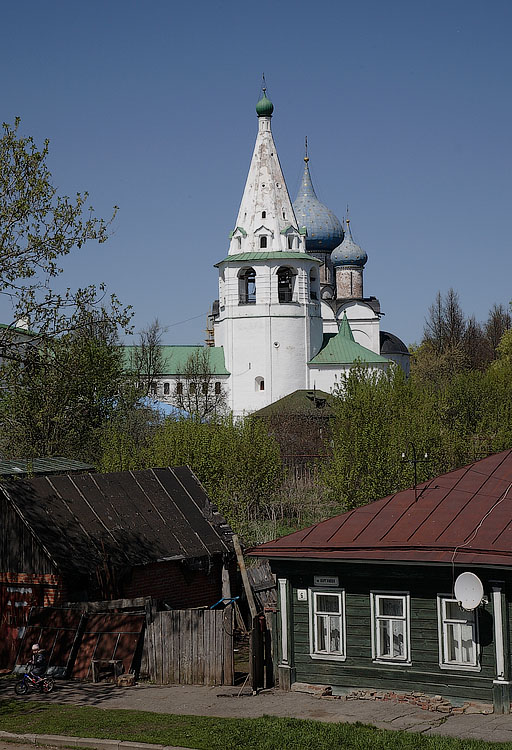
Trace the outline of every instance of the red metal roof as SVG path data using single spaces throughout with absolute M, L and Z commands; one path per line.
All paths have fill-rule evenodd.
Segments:
M 248 550 L 248 554 L 271 558 L 351 559 L 414 562 L 457 563 L 505 566 L 512 565 L 512 450 L 508 450 L 433 479 L 418 486 L 416 502 L 414 488 L 402 491 L 297 532 Z

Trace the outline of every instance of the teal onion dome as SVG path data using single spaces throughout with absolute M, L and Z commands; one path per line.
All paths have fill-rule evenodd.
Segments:
M 339 246 L 335 248 L 331 255 L 331 260 L 334 266 L 353 266 L 363 268 L 368 260 L 367 253 L 359 246 L 354 242 L 350 228 L 350 221 L 347 220 L 347 228 L 343 242 Z
M 256 105 L 256 110 L 258 117 L 271 117 L 274 109 L 272 102 L 267 98 L 266 93 L 266 88 L 263 88 L 263 95 Z
M 333 212 L 318 200 L 312 182 L 308 165 L 309 160 L 306 155 L 304 171 L 298 195 L 293 204 L 293 208 L 299 227 L 306 227 L 306 251 L 311 252 L 330 252 L 340 244 L 344 237 L 343 227 Z

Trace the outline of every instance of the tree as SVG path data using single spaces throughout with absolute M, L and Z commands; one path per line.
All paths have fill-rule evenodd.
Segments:
M 114 471 L 162 466 L 188 465 L 194 471 L 221 512 L 238 532 L 246 535 L 251 522 L 261 514 L 265 515 L 264 509 L 272 500 L 283 478 L 283 473 L 279 449 L 275 440 L 268 432 L 262 421 L 251 417 L 234 421 L 231 417 L 223 417 L 208 422 L 192 419 L 179 419 L 167 418 L 164 423 L 156 426 L 153 433 L 138 452 L 133 449 L 133 443 L 128 433 L 120 431 L 115 434 L 110 429 L 102 462 L 102 471 Z
M 512 317 L 509 311 L 501 304 L 494 304 L 489 313 L 488 319 L 485 325 L 485 334 L 493 353 L 493 358 L 496 358 L 499 345 L 505 332 L 512 328 Z
M 173 394 L 173 402 L 179 408 L 199 419 L 206 419 L 226 412 L 227 396 L 225 388 L 220 380 L 213 374 L 208 347 L 194 351 L 188 358 L 184 366 L 178 372 Z
M 140 395 L 136 385 L 126 374 L 123 365 L 121 349 L 118 342 L 115 324 L 110 320 L 106 311 L 93 313 L 82 309 L 74 330 L 29 348 L 25 354 L 23 362 L 16 358 L 4 363 L 2 370 L 2 392 L 0 398 L 0 450 L 5 456 L 31 458 L 62 455 L 95 463 L 99 458 L 101 429 L 118 415 L 134 409 Z
M 146 328 L 141 330 L 139 334 L 139 342 L 131 351 L 130 369 L 140 386 L 144 396 L 148 396 L 153 393 L 153 389 L 156 388 L 156 381 L 162 373 L 163 367 L 163 360 L 161 348 L 161 342 L 164 331 L 157 318 Z
M 12 311 L 12 322 L 0 331 L 0 348 L 4 359 L 24 358 L 28 342 L 39 343 L 74 329 L 81 321 L 82 310 L 102 305 L 105 299 L 105 287 L 93 285 L 60 294 L 51 289 L 51 282 L 63 272 L 58 262 L 74 248 L 81 248 L 89 239 L 104 243 L 108 237 L 108 230 L 117 210 L 108 221 L 94 217 L 92 208 L 87 207 L 88 193 L 77 193 L 74 199 L 58 196 L 46 163 L 49 146 L 48 139 L 40 149 L 31 137 L 24 137 L 19 134 L 20 119 L 16 119 L 14 126 L 3 124 L 3 134 L 0 138 L 0 295 L 10 300 Z M 111 319 L 125 328 L 128 324 L 131 316 L 130 310 L 121 307 L 115 295 L 110 295 L 108 307 Z

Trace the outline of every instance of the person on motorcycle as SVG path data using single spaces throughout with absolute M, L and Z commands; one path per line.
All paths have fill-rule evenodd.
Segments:
M 39 644 L 32 644 L 32 656 L 28 664 L 29 668 L 29 673 L 39 682 L 44 676 L 47 670 L 48 664 L 44 650 L 40 648 Z

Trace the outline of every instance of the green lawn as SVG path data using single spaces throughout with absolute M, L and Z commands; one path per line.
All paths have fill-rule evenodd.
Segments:
M 512 743 L 494 743 L 423 736 L 418 734 L 381 730 L 362 724 L 334 724 L 307 720 L 266 717 L 254 719 L 234 719 L 160 714 L 138 711 L 102 709 L 86 706 L 71 706 L 22 700 L 0 701 L 0 730 L 21 733 L 52 734 L 113 739 L 181 746 L 206 750 L 480 750 L 486 748 L 512 750 Z

